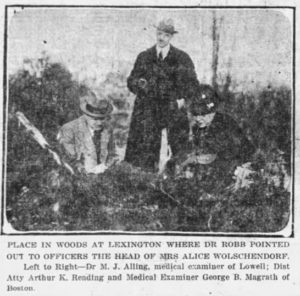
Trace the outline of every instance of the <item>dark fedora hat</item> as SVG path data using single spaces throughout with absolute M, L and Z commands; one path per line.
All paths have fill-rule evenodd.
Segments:
M 85 95 L 80 98 L 80 107 L 83 112 L 88 115 L 95 118 L 103 118 L 103 119 L 107 117 L 112 113 L 113 109 L 113 107 L 111 103 L 104 97 L 99 98 L 92 92 L 87 92 L 89 93 Z
M 190 110 L 191 114 L 195 116 L 200 115 L 204 115 L 215 112 L 220 102 L 218 94 L 210 85 L 204 84 L 200 84 L 197 89 L 196 94 L 192 101 L 190 105 Z
M 163 19 L 163 20 L 159 22 L 158 26 L 154 26 L 158 29 L 156 30 L 162 31 L 167 33 L 172 34 L 178 33 L 179 32 L 175 30 L 174 25 L 174 21 L 170 18 L 168 19 Z

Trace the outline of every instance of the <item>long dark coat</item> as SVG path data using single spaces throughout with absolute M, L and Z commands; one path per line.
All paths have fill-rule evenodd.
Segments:
M 237 165 L 239 165 L 248 161 L 254 152 L 254 147 L 244 134 L 239 126 L 234 119 L 227 114 L 216 112 L 214 118 L 209 126 L 205 128 L 200 128 L 195 124 L 192 129 L 194 149 L 199 154 L 216 154 L 216 161 L 233 162 Z
M 154 171 L 159 161 L 159 157 L 161 138 L 161 132 L 163 128 L 167 128 L 168 135 L 168 139 L 173 155 L 176 155 L 180 148 L 181 143 L 185 143 L 188 138 L 189 128 L 187 114 L 185 109 L 178 110 L 177 99 L 183 98 L 188 99 L 193 96 L 195 90 L 198 82 L 193 63 L 189 56 L 184 52 L 172 46 L 171 46 L 168 54 L 163 61 L 159 61 L 157 57 L 156 47 L 154 46 L 149 49 L 139 54 L 133 68 L 127 81 L 129 90 L 137 95 L 132 116 L 125 157 L 125 161 L 146 169 Z M 142 78 L 148 82 L 145 88 L 140 88 L 138 81 Z
M 203 184 L 207 183 L 211 187 L 208 191 L 214 189 L 219 185 L 229 185 L 232 181 L 233 174 L 236 167 L 246 162 L 250 161 L 255 149 L 253 145 L 247 138 L 239 126 L 229 115 L 217 112 L 216 113 L 214 119 L 208 127 L 200 128 L 195 124 L 192 128 L 193 139 L 187 143 L 177 156 L 171 159 L 168 164 L 168 168 L 172 175 L 175 165 L 180 165 L 183 163 L 188 163 L 188 159 L 192 160 L 191 165 L 197 177 Z M 208 154 L 215 155 L 215 160 L 209 164 L 200 164 L 194 161 L 192 158 L 204 154 Z

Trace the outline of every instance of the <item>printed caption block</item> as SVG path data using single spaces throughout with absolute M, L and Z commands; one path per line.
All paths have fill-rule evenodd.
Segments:
M 13 266 L 12 270 L 19 272 L 6 272 L 7 291 L 36 291 L 41 283 L 48 285 L 54 283 L 59 286 L 67 283 L 78 284 L 85 282 L 100 285 L 104 285 L 116 282 L 170 282 L 174 281 L 187 282 L 235 282 L 239 281 L 254 282 L 283 282 L 290 281 L 289 242 L 283 241 L 217 241 L 130 241 L 97 241 L 89 242 L 85 241 L 27 242 L 17 242 L 12 240 L 7 243 L 6 261 Z

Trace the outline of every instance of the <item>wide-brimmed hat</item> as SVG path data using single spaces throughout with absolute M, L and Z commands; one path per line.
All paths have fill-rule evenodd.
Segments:
M 163 19 L 163 20 L 159 22 L 158 26 L 155 26 L 157 29 L 158 30 L 171 34 L 174 34 L 179 32 L 175 30 L 174 26 L 174 22 L 173 20 L 169 18 L 170 19 Z
M 98 98 L 93 92 L 89 92 L 89 93 L 85 95 L 80 98 L 80 107 L 83 112 L 88 115 L 95 118 L 103 118 L 103 119 L 107 117 L 112 113 L 113 109 L 113 107 L 111 103 L 104 97 Z
M 204 115 L 215 112 L 219 104 L 219 97 L 217 93 L 210 85 L 202 84 L 197 89 L 196 95 L 193 99 L 190 105 L 190 111 L 193 116 L 202 115 Z

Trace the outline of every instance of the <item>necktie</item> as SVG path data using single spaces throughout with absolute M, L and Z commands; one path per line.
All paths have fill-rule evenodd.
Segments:
M 161 62 L 163 61 L 163 58 L 162 51 L 160 51 L 158 57 L 158 61 Z
M 100 164 L 100 160 L 101 144 L 101 136 L 102 130 L 96 130 L 95 132 L 94 130 L 93 140 L 95 147 L 97 159 L 97 164 Z

